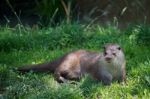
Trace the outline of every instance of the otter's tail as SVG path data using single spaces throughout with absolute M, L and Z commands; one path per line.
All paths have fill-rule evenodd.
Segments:
M 45 72 L 43 73 L 50 72 L 54 72 L 56 67 L 57 67 L 55 63 L 54 65 L 53 62 L 51 63 L 40 64 L 28 66 L 24 66 L 17 69 L 19 71 L 22 73 L 29 72 L 29 71 L 38 72 Z

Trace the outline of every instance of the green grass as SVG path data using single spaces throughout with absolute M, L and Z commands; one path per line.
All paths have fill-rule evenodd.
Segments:
M 24 28 L 19 26 L 14 28 L 4 27 L 0 27 L 0 96 L 9 99 L 39 99 L 43 98 L 50 99 L 96 99 L 100 98 L 105 99 L 133 99 L 131 98 L 148 99 L 150 96 L 150 52 L 149 39 L 142 38 L 142 36 L 150 37 L 149 31 L 150 27 L 147 26 L 142 29 L 143 25 L 139 25 L 134 27 L 130 27 L 125 30 L 119 30 L 118 28 L 109 26 L 104 28 L 98 25 L 95 25 L 91 27 L 85 28 L 85 25 L 77 24 L 70 24 L 72 25 L 61 24 L 60 26 L 41 29 L 36 30 L 31 28 L 26 27 Z M 111 86 L 105 86 L 100 82 L 95 81 L 88 76 L 84 77 L 80 81 L 73 84 L 65 83 L 67 84 L 61 84 L 57 83 L 54 79 L 53 74 L 36 74 L 31 72 L 24 75 L 21 75 L 12 69 L 28 64 L 36 64 L 45 62 L 50 61 L 70 51 L 80 49 L 85 49 L 97 51 L 102 51 L 102 48 L 105 43 L 117 43 L 121 45 L 124 50 L 126 56 L 127 64 L 126 68 L 127 70 L 127 84 L 125 85 L 118 84 L 117 82 L 113 82 Z

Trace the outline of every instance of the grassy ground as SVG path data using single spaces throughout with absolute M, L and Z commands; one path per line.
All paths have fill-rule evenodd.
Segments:
M 56 27 L 50 28 L 52 27 L 41 29 L 23 27 L 19 25 L 14 28 L 4 27 L 0 27 L 0 98 L 15 99 L 77 99 L 121 99 L 129 99 L 133 98 L 140 99 L 148 99 L 150 96 L 150 46 L 150 28 L 147 26 L 139 25 L 130 27 L 125 30 L 120 30 L 114 26 L 103 27 L 96 25 L 88 27 L 85 25 L 78 24 L 74 24 L 70 25 L 63 24 Z M 36 64 L 46 62 L 54 59 L 70 51 L 78 49 L 85 49 L 97 51 L 102 51 L 102 46 L 106 43 L 117 43 L 121 45 L 124 50 L 126 56 L 127 64 L 126 68 L 127 70 L 127 84 L 124 86 L 115 82 L 110 86 L 106 86 L 102 85 L 102 83 L 95 81 L 88 76 L 85 77 L 75 84 L 60 84 L 55 81 L 52 74 L 42 74 L 28 73 L 24 75 L 21 75 L 12 69 L 28 64 Z

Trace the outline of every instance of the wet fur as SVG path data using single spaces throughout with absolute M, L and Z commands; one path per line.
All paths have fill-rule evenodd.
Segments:
M 93 76 L 93 78 L 103 82 L 104 84 L 109 85 L 110 85 L 113 80 L 124 81 L 125 81 L 126 77 L 125 64 L 125 59 L 124 54 L 121 48 L 116 44 L 109 44 L 104 47 L 104 51 L 102 53 L 92 52 L 84 50 L 80 50 L 69 53 L 61 57 L 60 58 L 48 63 L 35 65 L 33 66 L 27 66 L 19 68 L 18 70 L 22 72 L 27 72 L 31 70 L 35 72 L 50 72 L 54 73 L 55 77 L 58 82 L 65 82 L 69 80 L 79 80 L 83 75 L 87 73 Z

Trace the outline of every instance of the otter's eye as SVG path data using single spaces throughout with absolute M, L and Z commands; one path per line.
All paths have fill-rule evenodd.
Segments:
M 116 56 L 116 53 L 113 53 L 114 56 Z
M 104 55 L 107 55 L 107 52 L 104 52 Z
M 121 50 L 121 47 L 116 48 L 119 50 Z

